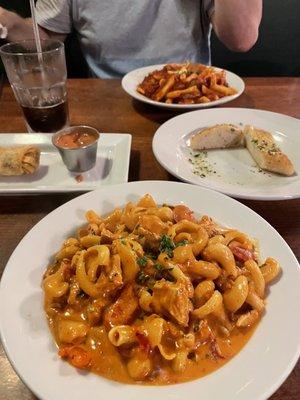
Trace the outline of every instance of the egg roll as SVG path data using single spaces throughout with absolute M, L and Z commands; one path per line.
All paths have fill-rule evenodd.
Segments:
M 4 148 L 0 147 L 0 175 L 11 176 L 15 176 L 27 174 L 32 174 L 39 166 L 40 155 L 40 151 L 37 147 L 30 145 L 18 147 L 12 147 Z

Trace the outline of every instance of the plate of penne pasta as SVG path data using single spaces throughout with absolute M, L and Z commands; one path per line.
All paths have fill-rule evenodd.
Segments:
M 245 86 L 243 80 L 237 75 L 231 72 L 216 67 L 208 66 L 201 64 L 187 62 L 185 63 L 172 63 L 164 65 L 157 65 L 145 67 L 131 71 L 122 78 L 122 88 L 132 97 L 143 102 L 165 108 L 178 109 L 192 109 L 213 107 L 231 101 L 239 96 L 243 93 Z
M 159 181 L 144 181 L 105 187 L 78 197 L 55 210 L 38 223 L 23 239 L 12 254 L 3 274 L 0 291 L 0 317 L 1 337 L 6 353 L 15 370 L 40 400 L 79 400 L 88 392 L 91 400 L 107 397 L 129 400 L 162 400 L 169 396 L 176 400 L 180 400 L 187 395 L 193 400 L 201 398 L 207 400 L 223 395 L 240 400 L 266 400 L 280 385 L 292 370 L 299 356 L 300 348 L 299 334 L 300 316 L 294 309 L 300 300 L 300 270 L 296 258 L 282 237 L 260 216 L 242 204 L 217 192 L 189 184 Z M 288 341 L 282 330 L 283 325 L 289 334 Z M 49 377 L 43 381 L 40 376 Z

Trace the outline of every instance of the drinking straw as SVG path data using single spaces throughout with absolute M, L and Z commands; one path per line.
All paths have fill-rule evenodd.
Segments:
M 30 0 L 31 15 L 32 17 L 33 24 L 33 28 L 35 40 L 39 63 L 42 65 L 43 60 L 42 55 L 42 50 L 40 37 L 39 32 L 39 30 L 36 18 L 35 9 L 35 5 L 34 0 Z
M 44 85 L 43 86 L 45 85 L 46 81 L 46 77 L 44 69 L 43 60 L 42 50 L 40 37 L 39 30 L 36 18 L 35 8 L 35 4 L 34 0 L 30 0 L 30 6 L 33 25 L 33 28 L 36 46 L 38 61 L 40 65 L 41 78 Z M 49 87 L 47 92 L 44 87 L 41 92 L 43 98 L 46 99 L 49 97 Z

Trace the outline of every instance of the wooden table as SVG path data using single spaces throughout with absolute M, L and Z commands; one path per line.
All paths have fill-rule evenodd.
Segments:
M 70 80 L 69 85 L 70 110 L 71 124 L 85 124 L 93 126 L 104 132 L 127 132 L 133 134 L 129 180 L 176 180 L 156 162 L 151 149 L 151 145 L 153 134 L 160 125 L 178 113 L 152 107 L 132 100 L 121 88 L 120 80 Z M 0 197 L 0 275 L 9 257 L 22 237 L 41 219 L 55 208 L 76 196 L 75 194 L 58 195 L 24 196 L 12 196 Z M 240 98 L 230 103 L 230 107 L 241 107 L 263 109 L 281 113 L 300 118 L 300 78 L 245 78 L 246 91 Z M 277 229 L 291 247 L 299 260 L 300 258 L 300 199 L 298 200 L 266 202 L 256 201 L 241 201 L 258 213 Z M 12 369 L 1 346 L 0 351 L 0 400 L 26 400 L 35 398 L 19 379 Z M 6 85 L 3 91 L 0 106 L 0 132 L 25 132 L 25 125 L 19 108 L 13 96 L 11 89 Z M 300 400 L 300 361 L 294 370 L 282 386 L 270 399 L 274 400 Z

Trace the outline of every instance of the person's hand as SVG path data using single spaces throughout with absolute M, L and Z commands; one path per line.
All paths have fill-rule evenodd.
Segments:
M 13 42 L 20 41 L 26 39 L 34 39 L 32 20 L 29 18 L 26 19 L 21 17 L 17 14 L 13 12 L 0 7 L 0 39 L 6 39 Z M 54 38 L 54 39 L 64 41 L 66 35 L 45 30 L 39 27 L 40 31 L 40 35 L 41 39 L 45 39 Z

